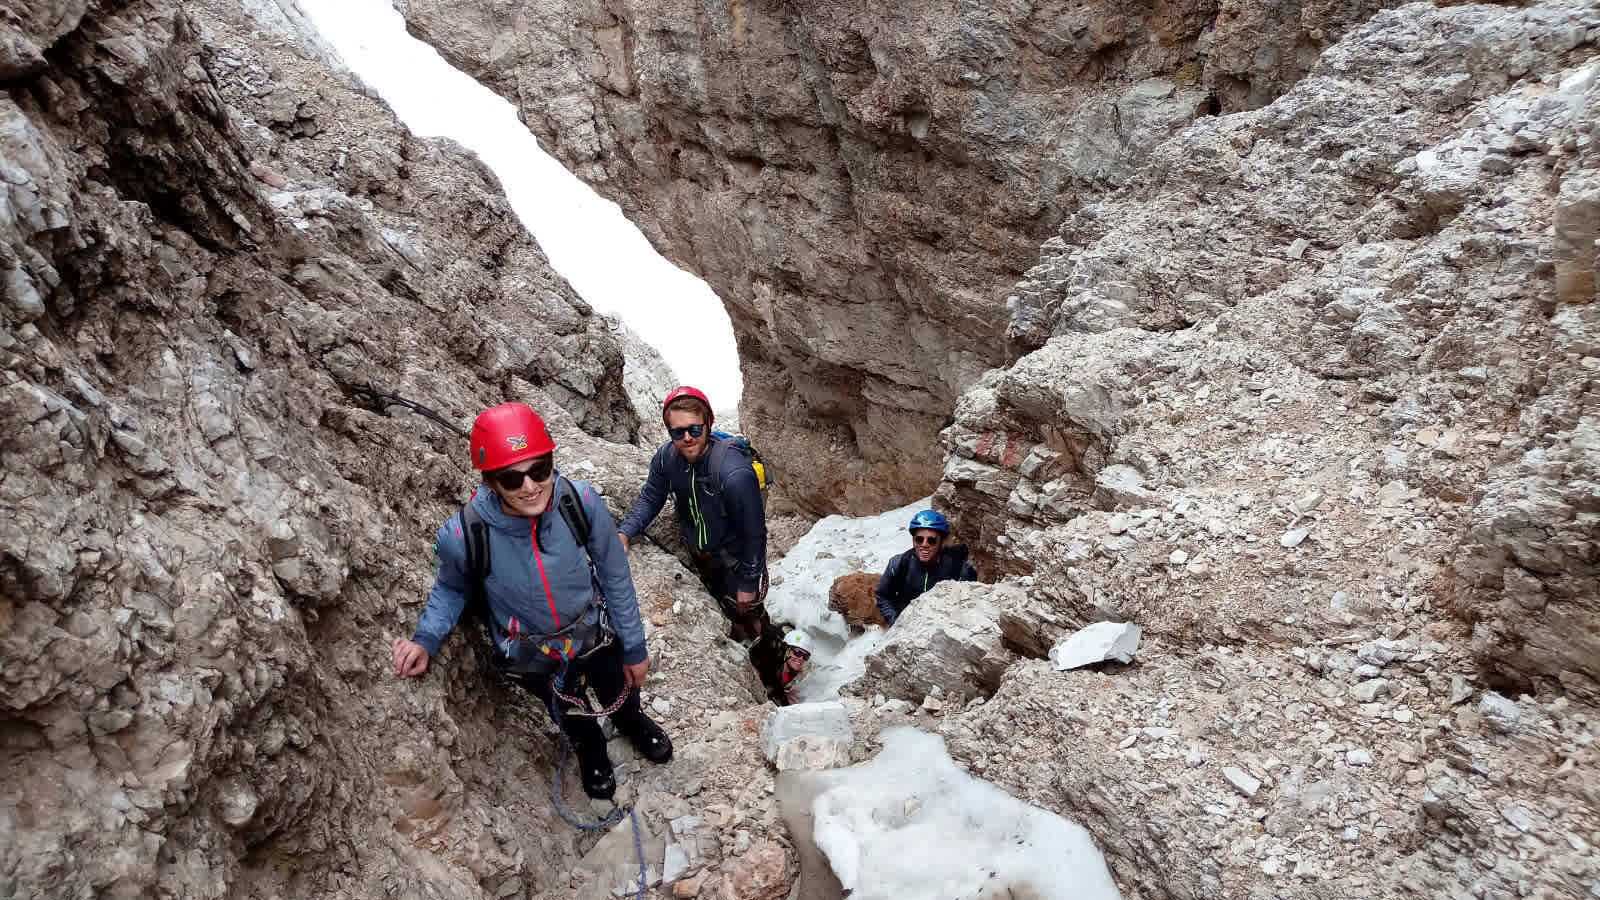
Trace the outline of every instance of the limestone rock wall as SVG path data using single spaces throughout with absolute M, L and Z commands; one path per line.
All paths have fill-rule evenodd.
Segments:
M 989 572 L 1033 574 L 1036 589 L 1073 621 L 1129 617 L 1177 642 L 1320 641 L 1354 626 L 1411 632 L 1432 623 L 1474 649 L 1489 681 L 1511 692 L 1551 687 L 1591 701 L 1600 695 L 1600 542 L 1595 516 L 1596 328 L 1591 209 L 1597 58 L 1594 8 L 1582 3 L 1543 3 L 1524 9 L 1413 6 L 1382 13 L 1323 54 L 1308 76 L 1269 107 L 1195 123 L 1160 148 L 1124 188 L 1070 216 L 1014 293 L 1011 339 L 1038 348 L 965 393 L 943 438 L 950 453 L 939 495 Z
M 1049 572 L 1084 613 L 1136 610 L 1152 592 L 1128 583 L 1153 574 L 1179 592 L 1206 596 L 1244 560 L 1266 562 L 1270 601 L 1248 619 L 1269 630 L 1288 613 L 1305 622 L 1339 614 L 1339 603 L 1298 593 L 1331 580 L 1356 604 L 1363 593 L 1454 607 L 1477 626 L 1473 640 L 1508 673 L 1551 675 L 1588 686 L 1600 668 L 1592 631 L 1561 624 L 1588 615 L 1595 584 L 1595 535 L 1588 510 L 1594 402 L 1586 349 L 1592 338 L 1592 248 L 1573 250 L 1591 165 L 1588 125 L 1594 75 L 1581 7 L 1549 5 L 1515 13 L 1470 9 L 1389 13 L 1326 54 L 1308 79 L 1265 110 L 1198 123 L 1162 149 L 1126 190 L 1071 217 L 1018 289 L 1012 336 L 1042 347 L 965 396 L 945 440 L 952 453 L 941 492 L 998 570 Z M 1101 557 L 1139 561 L 1133 568 L 1076 563 Z
M 428 540 L 473 482 L 457 438 L 396 406 L 391 417 L 358 389 L 370 383 L 425 403 L 463 427 L 480 406 L 515 396 L 549 415 L 567 471 L 599 481 L 622 504 L 644 470 L 616 338 L 552 271 L 480 165 L 453 146 L 418 141 L 293 31 L 293 9 L 205 1 L 70 2 L 6 4 L 0 91 L 0 568 L 0 894 L 10 897 L 460 897 L 546 887 L 557 875 L 521 861 L 575 859 L 545 801 L 552 747 L 531 704 L 481 679 L 474 642 L 456 638 L 420 684 L 388 675 L 388 640 L 410 632 L 431 576 Z
M 785 494 L 812 511 L 876 512 L 928 494 L 939 480 L 938 430 L 948 423 L 953 400 L 986 370 L 1012 360 L 1002 299 L 1062 217 L 1127 178 L 1159 142 L 1197 115 L 1261 105 L 1305 72 L 1321 48 L 1384 3 L 1266 4 L 1251 0 L 1144 4 L 842 4 L 833 2 L 692 4 L 646 0 L 456 3 L 396 0 L 414 30 L 460 67 L 515 102 L 545 147 L 629 215 L 663 254 L 708 280 L 730 310 L 745 372 L 744 426 L 783 467 Z

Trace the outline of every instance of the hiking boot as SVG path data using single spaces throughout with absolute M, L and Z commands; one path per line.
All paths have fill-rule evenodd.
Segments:
M 580 769 L 580 775 L 584 790 L 591 799 L 612 800 L 616 787 L 612 764 L 603 744 L 595 748 L 577 747 L 576 753 Z
M 662 728 L 642 711 L 634 720 L 614 720 L 619 731 L 626 735 L 635 750 L 651 762 L 659 764 L 665 763 L 672 758 L 673 747 L 669 737 Z

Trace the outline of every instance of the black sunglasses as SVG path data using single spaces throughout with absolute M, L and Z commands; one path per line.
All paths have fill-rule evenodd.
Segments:
M 697 438 L 701 437 L 705 430 L 705 424 L 695 424 L 687 426 L 674 428 L 669 426 L 668 431 L 672 441 L 682 441 L 686 435 L 690 437 Z
M 790 647 L 790 652 L 792 653 L 798 658 L 802 660 L 806 660 L 810 658 L 811 654 L 810 652 L 796 647 Z
M 913 538 L 914 545 L 929 545 L 936 544 L 942 540 L 942 536 L 938 535 L 923 536 L 921 535 L 915 535 Z
M 496 483 L 505 490 L 514 491 L 521 488 L 525 478 L 537 483 L 545 481 L 551 477 L 553 470 L 553 455 L 545 455 L 534 460 L 532 465 L 526 470 L 505 469 L 494 472 L 492 476 Z

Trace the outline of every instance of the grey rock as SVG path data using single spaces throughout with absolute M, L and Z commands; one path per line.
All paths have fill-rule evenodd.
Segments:
M 1242 769 L 1232 766 L 1223 767 L 1222 772 L 1225 778 L 1236 791 L 1247 798 L 1254 797 L 1261 787 L 1261 781 Z
M 1067 670 L 1110 660 L 1126 663 L 1131 662 L 1142 638 L 1142 629 L 1138 625 L 1130 623 L 1098 622 L 1078 630 L 1050 650 L 1050 657 L 1058 670 Z
M 1005 647 L 998 621 L 1000 608 L 1017 605 L 1020 589 L 1011 585 L 944 582 L 916 598 L 890 630 L 884 643 L 866 658 L 865 674 L 852 685 L 853 694 L 869 696 L 876 693 L 918 703 L 936 687 L 947 697 L 968 697 L 991 694 L 1014 655 Z
M 1516 730 L 1521 717 L 1521 711 L 1516 703 L 1492 691 L 1486 691 L 1481 698 L 1476 709 L 1493 730 L 1502 733 L 1509 733 Z
M 1373 678 L 1361 682 L 1351 687 L 1350 696 L 1360 702 L 1369 703 L 1380 697 L 1385 696 L 1390 693 L 1390 685 L 1387 679 L 1379 678 Z
M 1102 509 L 1132 508 L 1145 507 L 1157 502 L 1156 494 L 1144 486 L 1143 476 L 1129 465 L 1109 465 L 1096 475 L 1093 499 L 1096 506 Z

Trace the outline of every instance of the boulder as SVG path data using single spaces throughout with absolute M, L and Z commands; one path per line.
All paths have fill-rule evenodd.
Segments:
M 1005 647 L 998 621 L 1001 604 L 1013 602 L 1022 589 L 1015 586 L 943 581 L 916 599 L 899 618 L 880 647 L 867 657 L 864 675 L 851 688 L 859 696 L 882 694 L 919 703 L 937 688 L 949 697 L 987 696 L 994 691 L 1014 654 Z

